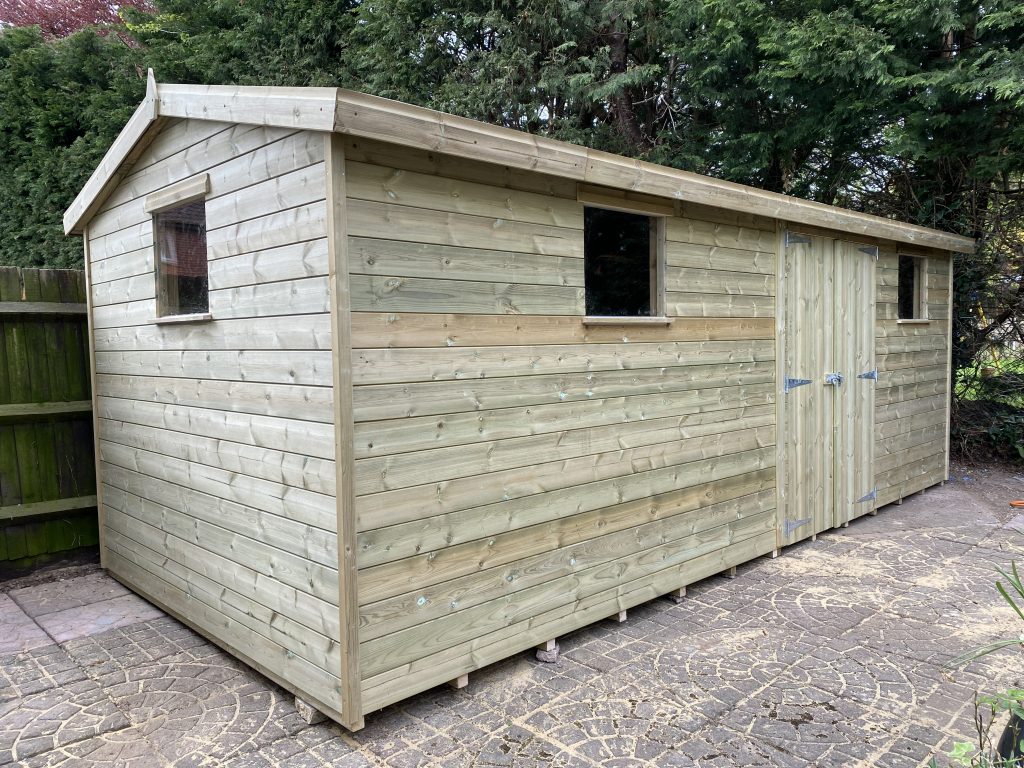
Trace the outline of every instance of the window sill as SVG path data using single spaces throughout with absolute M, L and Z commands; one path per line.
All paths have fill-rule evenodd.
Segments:
M 667 326 L 672 324 L 673 319 L 669 317 L 659 316 L 583 316 L 583 324 L 590 326 Z
M 925 318 L 901 318 L 897 320 L 897 324 L 927 324 L 931 322 L 931 319 Z
M 155 317 L 153 321 L 157 325 L 170 324 L 174 324 L 193 323 L 210 321 L 214 318 L 211 313 L 196 313 L 192 314 L 168 315 Z

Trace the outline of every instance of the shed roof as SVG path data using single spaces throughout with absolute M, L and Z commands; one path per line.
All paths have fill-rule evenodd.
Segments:
M 344 133 L 445 154 L 549 174 L 581 182 L 752 213 L 797 224 L 815 226 L 853 234 L 960 252 L 974 252 L 974 240 L 933 229 L 857 212 L 624 157 L 399 102 L 337 88 L 306 88 L 157 84 L 150 72 L 146 96 L 63 217 L 66 233 L 80 233 L 152 135 L 160 118 L 186 118 Z

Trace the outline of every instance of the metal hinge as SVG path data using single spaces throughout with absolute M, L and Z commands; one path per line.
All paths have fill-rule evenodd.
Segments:
M 879 250 L 877 246 L 862 246 L 858 248 L 859 251 L 871 256 L 877 261 L 879 257 Z
M 810 244 L 811 240 L 809 236 L 795 233 L 787 231 L 785 241 L 786 246 L 797 244 Z
M 877 381 L 878 375 L 877 369 L 876 369 L 856 375 L 858 379 L 868 379 Z
M 783 526 L 785 535 L 789 535 L 798 528 L 811 522 L 814 518 L 805 518 L 807 519 L 793 520 L 786 520 Z
M 861 503 L 869 501 L 874 501 L 877 497 L 877 489 L 872 489 L 870 492 L 858 499 L 856 503 Z
M 784 381 L 784 393 L 788 394 L 792 389 L 812 383 L 812 380 L 806 379 L 786 378 Z

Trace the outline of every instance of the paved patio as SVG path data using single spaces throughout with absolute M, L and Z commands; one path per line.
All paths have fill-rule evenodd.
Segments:
M 715 577 L 692 587 L 681 605 L 664 598 L 632 610 L 626 623 L 603 622 L 561 639 L 563 654 L 558 664 L 542 664 L 526 653 L 471 676 L 468 689 L 436 689 L 368 717 L 366 730 L 351 735 L 330 724 L 305 725 L 284 692 L 98 572 L 57 572 L 50 583 L 0 584 L 0 766 L 231 766 L 566 766 L 917 766 L 971 733 L 976 688 L 1023 683 L 1019 657 L 1009 653 L 949 678 L 942 663 L 966 648 L 1024 629 L 994 593 L 994 567 L 1024 554 L 1024 522 L 1005 503 L 1024 494 L 1024 477 L 998 471 L 956 471 L 957 480 L 783 553 L 742 566 L 736 580 Z

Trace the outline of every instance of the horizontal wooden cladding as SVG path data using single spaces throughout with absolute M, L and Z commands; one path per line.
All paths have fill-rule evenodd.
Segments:
M 931 454 L 907 463 L 900 463 L 890 470 L 877 473 L 876 479 L 880 504 L 884 504 L 945 480 L 945 463 L 944 442 L 940 440 L 930 444 L 934 450 Z
M 364 679 L 363 688 L 364 711 L 371 711 L 458 676 L 498 661 L 554 637 L 558 637 L 626 609 L 647 602 L 682 586 L 718 573 L 772 551 L 775 546 L 775 532 L 771 531 L 735 541 L 729 546 L 673 564 L 656 573 L 625 582 L 617 579 L 614 585 L 588 598 L 559 606 L 552 610 L 508 624 L 434 654 L 417 659 Z
M 229 412 L 217 410 L 129 400 L 100 396 L 97 400 L 97 413 L 102 418 L 114 421 L 121 421 L 234 442 L 246 443 L 262 448 L 270 448 L 317 458 L 334 460 L 333 426 L 329 424 Z
M 497 542 L 484 557 L 498 562 L 489 566 L 471 562 L 478 570 L 450 579 L 440 579 L 437 570 L 424 575 L 429 582 L 402 577 L 399 588 L 407 589 L 412 581 L 417 589 L 366 605 L 360 611 L 361 641 L 365 643 L 381 637 L 466 611 L 482 604 L 519 595 L 527 600 L 526 590 L 568 577 L 575 577 L 581 585 L 609 579 L 609 574 L 600 568 L 611 561 L 632 565 L 644 559 L 643 555 L 670 542 L 685 540 L 695 546 L 704 533 L 775 509 L 775 490 L 767 490 L 690 510 L 675 509 L 673 514 L 658 519 L 642 518 L 625 530 L 600 529 L 587 539 L 530 555 L 518 555 L 513 559 L 504 558 Z M 693 547 L 692 557 L 700 553 L 700 545 Z
M 777 245 L 777 235 L 774 230 L 770 231 L 691 218 L 671 217 L 666 220 L 666 238 L 669 243 L 668 250 L 673 250 L 673 243 L 682 243 L 723 247 L 756 252 L 774 253 Z
M 774 338 L 774 321 L 770 318 L 702 318 L 678 317 L 667 327 L 586 326 L 582 317 L 544 317 L 512 315 L 354 312 L 352 316 L 352 347 L 358 349 L 420 347 L 515 346 L 537 344 L 621 343 L 650 341 L 726 341 Z
M 774 403 L 774 382 L 743 387 L 703 388 L 664 393 L 557 403 L 423 417 L 405 417 L 391 420 L 359 423 L 355 427 L 353 448 L 356 459 L 470 444 L 479 444 L 483 441 L 500 440 L 589 427 L 609 426 L 621 430 L 621 447 L 628 447 L 629 434 L 638 431 L 651 431 L 663 423 L 659 420 L 695 413 Z
M 630 435 L 632 447 L 602 450 L 601 439 L 608 445 L 614 442 L 611 428 L 596 428 L 570 434 L 556 450 L 543 450 L 563 436 L 559 434 L 528 439 L 520 438 L 498 444 L 499 457 L 492 460 L 467 450 L 452 456 L 424 456 L 425 470 L 412 461 L 414 454 L 403 454 L 406 462 L 393 461 L 395 479 L 377 484 L 387 490 L 378 493 L 372 475 L 358 489 L 369 493 L 356 500 L 357 528 L 368 529 L 413 522 L 427 516 L 443 514 L 514 500 L 693 460 L 763 446 L 774 441 L 774 415 L 772 406 L 754 406 L 674 418 L 675 426 L 665 425 L 648 433 L 635 431 Z M 451 458 L 451 467 L 435 480 L 430 471 L 446 458 Z M 534 447 L 545 452 L 532 464 L 524 451 Z M 593 433 L 595 446 L 584 442 Z
M 686 426 L 669 426 L 658 435 L 642 438 L 634 436 L 636 445 L 625 447 L 630 430 L 620 439 L 612 426 L 557 432 L 363 459 L 355 463 L 355 491 L 360 495 L 383 490 L 390 490 L 527 466 L 537 467 L 540 461 L 579 459 L 564 465 L 562 474 L 568 476 L 582 468 L 578 483 L 593 480 L 592 473 L 600 473 L 602 465 L 609 463 L 616 466 L 616 475 L 679 462 L 693 455 L 713 455 L 714 451 L 733 446 L 734 441 L 749 441 L 752 448 L 775 443 L 774 430 L 766 428 L 752 432 L 741 428 L 748 425 L 728 418 L 724 425 L 714 416 L 709 415 L 697 423 Z M 717 434 L 730 429 L 737 431 L 717 441 L 693 439 L 703 435 Z M 760 417 L 760 427 L 774 420 L 770 412 Z M 548 473 L 538 470 L 538 478 Z
M 330 387 L 332 383 L 331 359 L 330 352 L 306 352 L 301 355 L 287 355 L 276 351 L 246 350 L 233 350 L 186 351 L 97 352 L 95 358 L 96 373 L 138 376 L 154 375 L 163 377 L 303 385 Z
M 576 199 L 577 182 L 533 171 L 446 155 L 367 138 L 344 135 L 343 140 L 346 160 L 472 182 L 572 200 Z
M 361 534 L 358 540 L 360 566 L 364 568 L 486 537 L 568 515 L 661 494 L 673 489 L 704 483 L 716 478 L 751 472 L 775 465 L 775 448 L 767 447 L 729 453 L 733 446 L 721 448 L 721 455 L 680 464 L 665 466 L 558 490 L 375 530 Z M 756 434 L 746 438 L 757 441 Z
M 948 390 L 949 385 L 944 374 L 943 377 L 928 381 L 922 381 L 918 383 L 886 388 L 879 388 L 876 395 L 876 405 L 882 406 L 894 403 L 945 394 Z
M 282 625 L 302 628 L 293 639 L 297 652 L 324 667 L 323 661 L 331 656 L 331 639 L 338 637 L 337 612 L 333 604 L 290 586 L 279 580 L 261 563 L 242 563 L 167 531 L 156 516 L 161 507 L 144 500 L 136 505 L 140 497 L 124 493 L 111 486 L 109 492 L 113 503 L 104 506 L 108 524 L 103 537 L 127 558 L 132 553 L 149 558 L 151 551 L 160 555 L 152 561 L 156 566 L 166 566 L 169 572 L 181 574 L 183 567 L 195 574 L 204 586 L 217 584 L 227 605 L 237 609 L 244 606 L 272 611 L 280 616 L 283 621 L 274 621 L 256 632 L 273 632 Z M 308 650 L 315 643 L 316 651 Z
M 285 168 L 283 173 L 244 187 L 230 194 L 218 197 L 212 197 L 206 201 L 207 243 L 212 248 L 223 241 L 221 230 L 228 225 L 269 216 L 284 210 L 293 209 L 323 200 L 325 195 L 325 167 L 322 161 L 310 166 L 295 169 Z
M 94 329 L 94 338 L 97 352 L 128 351 L 177 351 L 235 350 L 329 351 L 331 347 L 329 314 L 303 316 L 300 323 L 290 316 L 219 320 L 195 324 L 157 325 L 151 323 L 151 311 L 144 324 Z
M 517 563 L 534 556 L 554 552 L 616 532 L 631 531 L 636 525 L 710 509 L 736 514 L 740 499 L 774 494 L 775 480 L 774 467 L 722 478 L 709 482 L 671 490 L 665 493 L 551 519 L 496 535 L 364 569 L 359 573 L 360 604 L 372 604 L 408 593 L 410 584 L 425 586 L 449 581 L 491 569 Z M 373 620 L 363 620 L 363 625 L 372 624 Z
M 937 410 L 933 409 L 879 423 L 876 430 L 876 445 L 881 441 L 901 434 L 937 424 L 945 424 L 945 410 L 941 408 Z
M 949 338 L 949 324 L 947 320 L 932 320 L 922 323 L 901 323 L 898 319 L 876 320 L 876 338 L 880 340 L 890 337 L 904 337 L 940 335 Z
M 208 235 L 208 254 L 211 259 L 222 258 L 289 245 L 295 243 L 326 237 L 326 204 L 324 200 L 318 200 L 301 206 L 276 211 L 265 216 L 223 226 L 216 230 L 215 237 Z
M 351 306 L 353 311 L 417 312 L 549 315 L 584 315 L 584 288 L 549 285 L 533 285 L 417 278 L 352 275 L 350 279 Z
M 579 230 L 583 229 L 583 207 L 574 200 L 547 195 L 509 189 L 487 183 L 477 183 L 451 177 L 427 174 L 380 165 L 349 161 L 346 165 L 346 186 L 348 198 L 418 208 L 562 227 Z
M 314 166 L 323 161 L 323 142 L 321 137 L 312 133 L 238 126 L 234 129 L 212 135 L 201 144 L 207 151 L 205 158 L 192 154 L 187 158 L 171 157 L 132 179 L 138 195 L 132 199 L 122 201 L 113 207 L 108 199 L 106 209 L 94 218 L 89 227 L 90 237 L 101 237 L 147 220 L 152 215 L 143 209 L 146 196 L 205 172 L 209 178 L 209 190 L 204 196 L 215 215 L 220 200 L 244 189 L 308 166 Z
M 480 636 L 482 629 L 496 630 L 526 619 L 533 619 L 566 604 L 577 610 L 587 599 L 605 591 L 609 583 L 621 582 L 624 572 L 635 578 L 648 577 L 671 567 L 775 529 L 774 511 L 763 511 L 697 533 L 661 543 L 649 548 L 605 562 L 585 571 L 551 579 L 509 595 L 435 619 L 419 626 L 389 634 L 361 644 L 360 668 L 364 678 L 396 667 Z
M 585 345 L 485 347 L 450 349 L 389 349 L 353 351 L 353 379 L 355 385 L 432 381 L 457 381 L 490 377 L 499 371 L 503 377 L 531 376 L 557 372 L 568 373 L 622 369 L 636 370 L 654 367 L 764 361 L 774 360 L 774 342 L 765 341 L 743 342 L 708 341 Z
M 886 405 L 880 405 L 876 407 L 876 424 L 880 424 L 888 420 L 904 418 L 928 411 L 945 409 L 947 402 L 945 394 L 929 396 L 896 402 Z
M 284 281 L 299 281 L 306 278 L 321 277 L 328 275 L 327 254 L 327 239 L 321 238 L 209 261 L 209 280 L 211 288 L 215 290 Z
M 876 315 L 879 320 L 888 321 L 894 321 L 898 319 L 898 305 L 894 302 L 886 302 L 878 301 Z M 932 321 L 939 320 L 947 320 L 949 317 L 949 310 L 947 304 L 944 302 L 940 304 L 935 304 L 929 303 L 927 313 L 928 319 Z
M 178 405 L 202 407 L 234 412 L 331 423 L 333 419 L 333 397 L 331 388 L 233 381 L 213 379 L 169 378 L 165 377 L 98 374 L 96 382 L 97 395 Z
M 935 350 L 946 350 L 950 342 L 948 335 L 919 335 L 893 336 L 877 339 L 875 345 L 877 354 L 882 355 L 896 353 L 930 351 Z
M 721 246 L 683 242 L 667 242 L 665 250 L 667 268 L 720 270 L 765 275 L 775 274 L 776 259 L 773 251 L 753 251 Z
M 126 491 L 136 493 L 145 492 L 148 499 L 195 519 L 202 520 L 245 536 L 258 537 L 263 544 L 333 568 L 337 566 L 336 514 L 334 498 L 188 461 L 107 441 L 100 440 L 100 459 L 105 462 L 104 480 Z M 145 490 L 139 485 L 140 478 L 148 478 L 154 487 Z
M 351 199 L 347 201 L 349 236 L 375 238 L 386 232 L 394 239 L 422 243 L 583 258 L 583 230 L 517 221 L 501 218 L 493 218 Z
M 939 365 L 945 365 L 947 354 L 946 349 L 939 349 L 916 352 L 907 352 L 891 353 L 877 356 L 876 360 L 879 371 L 892 371 L 919 368 L 929 368 Z
M 706 365 L 667 366 L 637 370 L 629 369 L 501 378 L 479 378 L 470 380 L 358 386 L 353 389 L 356 422 L 451 413 L 458 413 L 539 404 L 581 401 L 603 398 L 660 393 L 702 388 L 751 385 L 774 381 L 774 362 L 765 361 Z
M 687 293 L 679 292 L 666 292 L 666 314 L 670 316 L 685 316 L 727 318 L 771 318 L 775 316 L 776 308 L 775 298 L 771 296 Z
M 876 456 L 875 470 L 876 474 L 884 474 L 891 470 L 914 463 L 919 460 L 932 456 L 937 452 L 944 453 L 944 435 L 940 428 L 933 427 L 926 430 L 915 431 L 907 434 L 914 436 L 919 442 L 909 443 L 910 437 L 906 438 L 908 442 L 907 446 L 887 454 Z
M 107 513 L 106 526 L 130 538 L 140 538 L 142 543 L 181 562 L 184 558 L 174 558 L 174 552 L 184 549 L 191 553 L 191 562 L 207 562 L 216 571 L 222 585 L 237 590 L 239 581 L 248 582 L 253 597 L 325 637 L 338 638 L 337 611 L 331 608 L 337 604 L 337 578 L 335 570 L 332 594 L 331 569 L 277 550 L 258 541 L 200 521 L 114 485 L 104 484 L 103 499 Z M 261 599 L 257 590 L 261 583 L 267 592 Z M 226 572 L 237 568 L 237 575 Z
M 354 274 L 377 276 L 391 276 L 520 284 L 582 287 L 584 281 L 583 262 L 578 258 L 509 251 L 442 245 L 367 237 L 349 237 L 350 272 Z
M 939 380 L 946 380 L 948 376 L 945 365 L 936 365 L 927 367 L 901 369 L 889 371 L 879 371 L 877 388 L 880 390 L 892 387 L 900 387 Z
M 666 291 L 671 294 L 677 292 L 687 293 L 718 294 L 748 296 L 775 296 L 775 277 L 771 275 L 760 275 L 751 273 L 676 267 L 669 266 L 666 270 L 665 277 Z
M 211 314 L 220 319 L 235 319 L 274 316 L 289 316 L 328 313 L 330 300 L 328 278 L 320 276 L 304 279 L 236 287 L 220 290 L 211 285 L 209 296 L 209 309 Z
M 108 568 L 113 575 L 182 617 L 187 615 L 189 623 L 253 665 L 281 682 L 289 681 L 306 696 L 318 701 L 317 707 L 323 707 L 322 701 L 338 701 L 341 681 L 332 673 L 337 665 L 324 669 L 334 644 L 330 639 L 315 636 L 285 616 L 213 581 L 162 554 L 108 529 L 104 539 Z
M 105 441 L 153 452 L 237 474 L 330 496 L 336 493 L 334 461 L 292 453 L 240 442 L 235 442 L 122 421 L 99 419 L 99 427 Z

